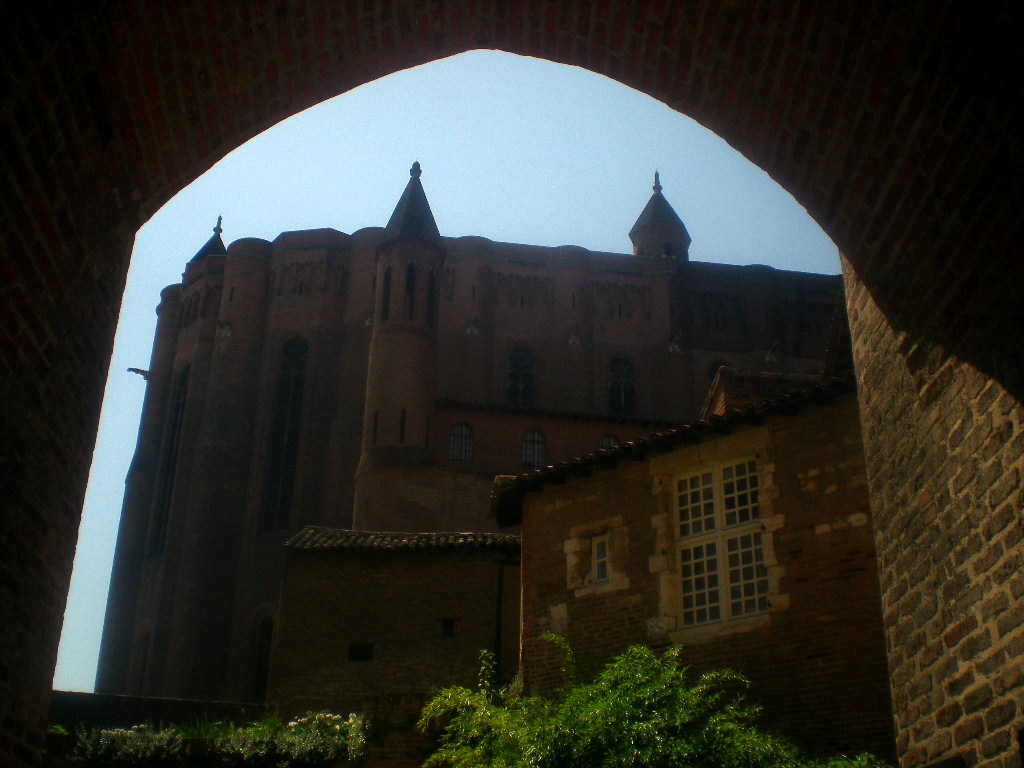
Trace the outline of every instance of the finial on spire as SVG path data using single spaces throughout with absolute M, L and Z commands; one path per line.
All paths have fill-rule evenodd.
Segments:
M 662 188 L 658 171 L 655 172 L 653 191 L 655 192 L 661 192 Z
M 213 229 L 213 231 L 216 235 L 220 235 L 223 231 L 222 226 L 222 216 L 219 215 L 217 221 L 216 225 Z
M 412 166 L 410 170 L 410 175 L 413 177 L 419 178 L 422 173 L 421 167 L 419 162 L 415 161 Z

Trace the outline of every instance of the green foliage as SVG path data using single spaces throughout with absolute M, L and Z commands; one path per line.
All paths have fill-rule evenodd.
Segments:
M 289 768 L 303 766 L 321 766 L 342 759 L 357 763 L 365 752 L 365 725 L 361 717 L 351 714 L 347 717 L 326 712 L 306 713 L 306 715 L 286 724 L 275 716 L 241 727 L 228 723 L 206 721 L 160 729 L 142 725 L 127 729 L 107 729 L 79 730 L 73 759 L 87 766 L 195 766 L 202 765 Z
M 791 744 L 758 728 L 759 708 L 744 701 L 749 682 L 732 671 L 717 671 L 692 678 L 680 660 L 677 647 L 659 656 L 644 646 L 633 646 L 606 666 L 592 683 L 572 685 L 557 702 L 539 697 L 523 697 L 520 683 L 495 691 L 489 675 L 475 691 L 460 687 L 443 688 L 427 703 L 418 725 L 421 731 L 437 733 L 440 746 L 424 765 L 430 768 L 880 768 L 885 765 L 874 756 L 838 757 L 819 763 L 807 759 Z M 564 666 L 571 680 L 573 662 L 569 655 Z M 487 658 L 482 656 L 482 670 L 488 667 Z M 566 650 L 564 639 L 555 644 Z

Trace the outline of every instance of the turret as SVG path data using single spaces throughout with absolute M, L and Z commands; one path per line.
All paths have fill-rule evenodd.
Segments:
M 374 316 L 369 354 L 361 456 L 355 479 L 354 528 L 394 531 L 399 519 L 406 519 L 399 494 L 401 485 L 396 472 L 428 467 L 428 424 L 436 402 L 437 314 L 440 275 L 446 253 L 420 180 L 421 170 L 418 162 L 413 164 L 409 181 L 378 243 Z
M 656 171 L 654 180 L 653 193 L 644 209 L 630 231 L 629 236 L 634 248 L 634 255 L 652 258 L 664 258 L 669 264 L 685 264 L 688 260 L 688 250 L 691 239 L 682 221 L 663 195 L 659 175 Z

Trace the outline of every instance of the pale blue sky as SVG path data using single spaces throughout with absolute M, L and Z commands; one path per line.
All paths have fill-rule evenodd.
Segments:
M 839 272 L 836 247 L 790 195 L 716 136 L 658 101 L 585 70 L 494 52 L 476 51 L 397 73 L 354 90 L 290 118 L 243 145 L 167 203 L 137 234 L 103 407 L 54 682 L 56 689 L 92 690 L 125 474 L 134 448 L 145 382 L 125 369 L 148 366 L 160 289 L 180 280 L 185 263 L 208 238 L 218 215 L 224 215 L 224 242 L 251 236 L 273 239 L 282 231 L 326 227 L 346 232 L 386 224 L 416 159 L 423 165 L 422 181 L 442 235 L 480 235 L 496 240 L 544 245 L 579 245 L 590 249 L 629 253 L 628 231 L 650 196 L 654 170 L 660 171 L 665 194 L 692 236 L 691 259 L 830 273 Z

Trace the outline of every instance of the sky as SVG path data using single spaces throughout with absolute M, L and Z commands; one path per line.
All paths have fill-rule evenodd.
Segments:
M 413 160 L 422 163 L 422 183 L 443 236 L 481 235 L 493 240 L 551 246 L 577 245 L 594 250 L 630 253 L 628 232 L 650 196 L 654 172 L 659 170 L 663 191 L 691 234 L 690 260 L 745 264 L 836 274 L 839 270 L 837 248 L 789 194 L 716 135 L 650 97 L 586 70 L 493 51 L 474 51 L 393 74 L 319 104 L 280 123 L 239 147 L 161 208 L 137 233 L 115 342 L 86 497 L 54 683 L 57 689 L 92 691 L 126 472 L 135 446 L 146 382 L 126 368 L 148 369 L 160 289 L 180 280 L 186 262 L 207 240 L 222 214 L 225 244 L 242 237 L 273 239 L 283 231 L 330 227 L 349 234 L 363 227 L 385 225 L 406 183 Z

